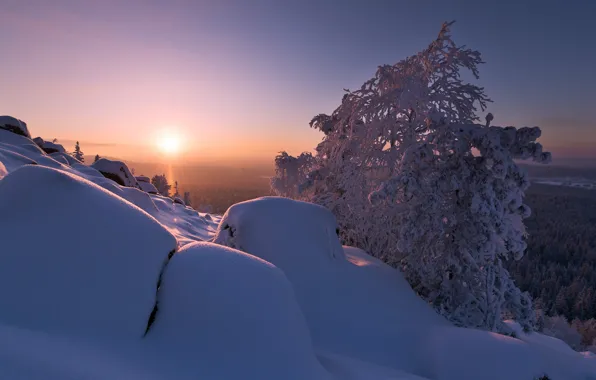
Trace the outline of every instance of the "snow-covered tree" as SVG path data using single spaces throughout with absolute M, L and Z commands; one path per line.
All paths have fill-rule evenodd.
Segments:
M 80 145 L 78 141 L 76 141 L 74 152 L 72 153 L 73 157 L 80 161 L 80 162 L 84 162 L 84 154 L 81 150 Z
M 100 158 L 100 157 L 97 153 L 94 159 L 94 162 L 97 162 Z
M 458 325 L 501 331 L 508 330 L 501 320 L 504 316 L 513 317 L 526 329 L 532 329 L 534 314 L 529 296 L 518 289 L 503 266 L 503 260 L 522 258 L 525 248 L 523 219 L 531 213 L 522 200 L 530 181 L 513 160 L 531 158 L 538 162 L 548 162 L 550 157 L 535 140 L 541 135 L 538 128 L 491 127 L 493 116 L 487 113 L 485 124 L 478 124 L 478 108 L 483 111 L 490 100 L 482 88 L 461 79 L 465 69 L 478 79 L 478 67 L 482 62 L 479 52 L 458 46 L 452 40 L 449 32 L 452 23 L 445 23 L 436 39 L 424 50 L 395 64 L 379 67 L 375 75 L 358 90 L 346 92 L 339 107 L 330 115 L 320 114 L 309 123 L 324 133 L 323 141 L 316 147 L 316 154 L 293 157 L 284 152 L 276 157 L 276 175 L 272 180 L 272 188 L 277 194 L 314 202 L 329 208 L 337 217 L 343 242 L 360 247 L 394 265 L 402 267 L 413 288 L 441 313 Z
M 168 197 L 170 192 L 171 186 L 168 182 L 166 177 L 165 174 L 161 174 L 163 175 L 156 175 L 152 177 L 151 182 L 155 187 L 160 195 L 167 197 Z
M 173 196 L 174 197 L 180 197 L 178 183 L 179 182 L 175 181 L 174 188 L 175 192 Z
M 184 192 L 184 202 L 186 206 L 192 206 L 190 192 Z

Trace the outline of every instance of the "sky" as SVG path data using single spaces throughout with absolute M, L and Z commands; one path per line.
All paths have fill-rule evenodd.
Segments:
M 378 65 L 394 63 L 425 48 L 435 38 L 443 21 L 457 20 L 452 29 L 455 42 L 481 51 L 485 63 L 480 69 L 480 82 L 493 101 L 488 108 L 495 116 L 495 125 L 540 126 L 543 131 L 542 144 L 557 157 L 596 157 L 596 123 L 592 112 L 596 104 L 595 43 L 592 23 L 596 15 L 596 2 L 583 0 L 554 1 L 306 0 L 0 0 L 0 113 L 25 120 L 33 135 L 64 142 L 68 150 L 76 139 L 86 153 L 141 159 L 151 157 L 161 136 L 181 136 L 184 160 L 208 160 L 233 161 L 270 160 L 282 149 L 294 154 L 313 149 L 323 136 L 307 126 L 313 115 L 332 112 L 340 103 L 344 88 L 356 88 L 373 75 Z

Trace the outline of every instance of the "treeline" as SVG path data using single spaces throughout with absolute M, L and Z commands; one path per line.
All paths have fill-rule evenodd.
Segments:
M 520 289 L 530 291 L 537 309 L 542 309 L 547 316 L 560 315 L 566 317 L 570 321 L 577 319 L 585 321 L 596 317 L 596 191 L 558 186 L 533 184 L 527 192 L 526 203 L 532 208 L 532 215 L 526 222 L 528 237 L 528 248 L 526 254 L 520 261 L 509 263 L 509 269 Z

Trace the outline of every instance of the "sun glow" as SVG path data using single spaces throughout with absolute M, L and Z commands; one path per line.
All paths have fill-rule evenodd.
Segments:
M 181 149 L 181 138 L 177 135 L 173 133 L 169 132 L 170 133 L 164 133 L 157 139 L 156 143 L 159 149 L 164 153 L 168 155 L 175 155 L 179 153 Z

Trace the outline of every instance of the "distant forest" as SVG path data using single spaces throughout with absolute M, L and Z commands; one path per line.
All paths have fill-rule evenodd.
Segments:
M 526 222 L 528 237 L 528 248 L 526 254 L 520 261 L 509 263 L 509 270 L 522 290 L 530 291 L 537 309 L 542 309 L 546 315 L 564 315 L 569 321 L 576 319 L 585 320 L 596 317 L 596 191 L 559 186 L 532 184 L 526 195 L 526 203 L 532 208 L 532 215 Z M 585 177 L 591 177 L 589 173 L 583 173 Z

